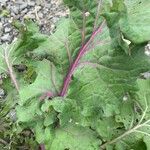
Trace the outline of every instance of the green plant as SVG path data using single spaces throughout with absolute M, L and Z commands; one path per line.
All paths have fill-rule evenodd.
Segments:
M 20 30 L 20 36 L 16 42 L 6 47 L 3 46 L 0 51 L 0 67 L 1 65 L 0 73 L 4 73 L 8 74 L 7 79 L 4 80 L 2 85 L 8 95 L 13 94 L 12 98 L 17 101 L 14 105 L 17 115 L 15 130 L 20 133 L 26 130 L 30 130 L 35 136 L 35 142 L 31 138 L 33 146 L 40 143 L 41 149 L 54 150 L 91 150 L 104 149 L 109 150 L 113 149 L 120 150 L 133 149 L 146 150 L 150 149 L 150 105 L 149 101 L 150 97 L 150 80 L 141 79 L 141 74 L 150 70 L 150 56 L 145 54 L 145 47 L 150 39 L 150 10 L 150 0 L 104 0 L 81 0 L 63 0 L 70 10 L 70 18 L 64 18 L 58 23 L 56 31 L 50 36 L 43 35 L 38 31 L 38 27 L 32 22 L 26 19 L 26 25 L 14 24 Z

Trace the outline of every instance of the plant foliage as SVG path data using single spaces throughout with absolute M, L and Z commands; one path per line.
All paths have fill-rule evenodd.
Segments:
M 1 133 L 1 141 L 3 148 L 7 148 L 8 144 L 16 149 L 18 148 L 16 144 L 10 144 L 12 139 L 8 136 L 19 136 L 23 133 L 29 131 L 30 137 L 24 133 L 23 141 L 16 140 L 20 144 L 25 143 L 27 149 L 37 149 L 38 143 L 42 150 L 97 150 L 101 149 L 112 150 L 124 150 L 129 149 L 138 150 L 150 150 L 150 79 L 141 79 L 141 74 L 150 70 L 150 56 L 145 54 L 145 47 L 150 39 L 150 0 L 73 0 L 64 0 L 64 4 L 70 9 L 70 16 L 67 18 L 63 18 L 58 22 L 56 30 L 52 35 L 48 36 L 40 33 L 37 25 L 29 20 L 23 25 L 17 22 L 14 24 L 20 32 L 19 39 L 10 45 L 0 46 L 0 74 L 6 76 L 3 80 L 2 86 L 5 90 L 7 94 L 1 112 L 2 122 L 10 110 L 14 109 L 17 115 L 12 127 L 8 129 L 10 133 L 7 134 Z M 22 65 L 24 69 L 19 69 Z

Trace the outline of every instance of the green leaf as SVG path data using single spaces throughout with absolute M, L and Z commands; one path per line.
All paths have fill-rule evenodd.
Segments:
M 125 5 L 123 2 L 125 0 L 113 0 L 112 3 L 113 3 L 111 9 L 110 7 L 110 12 L 107 11 L 103 13 L 103 15 L 105 18 L 110 31 L 110 36 L 112 40 L 112 44 L 115 49 L 117 48 L 121 48 L 122 49 L 127 53 L 129 53 L 129 48 L 127 43 L 123 40 L 122 35 L 123 37 L 120 27 L 120 23 L 122 19 L 126 20 L 127 16 L 127 13 Z
M 149 108 L 150 102 L 149 104 L 150 92 L 150 80 L 138 80 L 139 89 L 138 96 L 138 98 L 139 96 L 138 101 L 143 110 L 146 108 L 147 108 L 147 111 L 150 112 L 150 106 Z
M 15 57 L 13 53 L 14 49 L 14 47 L 15 43 L 10 44 L 12 45 L 4 45 L 6 44 L 0 45 L 0 74 L 5 72 L 6 74 L 8 71 L 8 63 L 10 66 L 11 67 L 14 62 Z
M 51 143 L 53 140 L 53 130 L 52 129 L 48 127 L 44 128 L 44 127 L 41 122 L 38 122 L 36 126 L 35 127 L 35 131 L 36 139 L 39 144 L 45 144 L 43 143 L 50 145 L 51 145 Z
M 47 100 L 42 106 L 42 108 L 41 106 L 42 111 L 46 111 L 47 112 L 51 110 L 52 110 L 52 107 L 58 114 L 59 112 L 58 116 L 60 123 L 61 126 L 65 126 L 66 125 L 70 122 L 78 123 L 76 121 L 78 120 L 80 116 L 79 113 L 79 108 L 78 108 L 76 103 L 75 100 L 71 99 L 65 99 L 57 97 L 55 98 L 50 101 Z M 52 112 L 50 112 L 49 117 L 52 115 Z
M 33 54 L 38 57 L 42 56 L 43 57 L 47 56 L 49 60 L 53 62 L 55 66 L 56 66 L 61 70 L 62 74 L 65 73 L 66 69 L 67 69 L 70 62 L 69 61 L 70 58 L 69 58 L 72 52 L 71 51 L 71 46 L 69 42 L 69 32 L 68 30 L 70 26 L 70 20 L 65 18 L 63 18 L 57 23 L 57 27 L 55 33 L 52 34 L 48 37 L 46 37 L 46 41 L 42 42 L 44 43 L 39 44 L 39 46 L 33 50 Z M 36 39 L 35 40 L 36 42 Z
M 132 100 L 128 97 L 125 96 L 124 99 L 128 99 L 123 102 L 121 107 L 120 108 L 120 114 L 115 117 L 116 122 L 120 122 L 124 123 L 125 130 L 126 129 L 127 129 L 131 128 L 134 122 L 134 116 L 135 118 L 134 113 L 134 104 Z
M 145 71 L 150 69 L 148 65 L 146 65 L 150 63 L 149 61 L 149 57 L 148 57 L 144 54 L 144 50 L 140 49 L 140 47 L 136 47 L 138 48 L 133 49 L 134 53 L 131 57 L 127 56 L 124 52 L 118 52 L 117 54 L 109 55 L 108 54 L 100 57 L 99 59 L 99 63 L 97 62 L 86 64 L 85 62 L 85 65 L 80 67 L 75 71 L 74 75 L 74 79 L 70 86 L 69 93 L 69 98 L 74 99 L 81 105 L 83 111 L 88 108 L 88 111 L 93 111 L 98 110 L 100 113 L 103 109 L 103 115 L 106 116 L 110 116 L 118 113 L 120 106 L 123 101 L 123 97 L 127 94 L 125 93 L 129 93 L 132 95 L 137 89 L 136 84 L 136 80 L 140 74 L 141 73 Z M 139 49 L 138 51 L 136 50 Z
M 55 136 L 55 137 L 50 148 L 50 149 L 61 150 L 67 149 L 72 150 L 98 150 L 99 148 L 99 144 L 102 142 L 96 137 L 96 133 L 93 131 L 87 128 L 84 128 L 79 126 L 75 126 L 71 124 L 64 128 L 62 128 L 56 129 Z
M 23 106 L 19 106 L 19 104 L 16 108 L 16 109 L 18 120 L 16 121 L 21 122 L 31 122 L 36 119 L 37 115 L 37 113 L 39 110 L 40 109 L 39 102 L 37 99 L 31 99 L 30 102 L 27 102 L 29 103 Z
M 84 0 L 82 2 L 78 0 L 73 1 L 69 0 L 64 0 L 64 3 L 69 7 L 71 12 L 70 16 L 73 21 L 75 24 L 77 29 L 81 31 L 80 35 L 82 38 L 82 43 L 92 32 L 95 25 L 95 28 L 97 28 L 97 26 L 99 22 L 98 18 L 95 17 L 101 17 L 99 16 L 100 10 L 99 10 L 100 5 L 98 1 Z M 98 8 L 96 7 L 97 5 L 98 7 Z
M 123 21 L 121 26 L 121 30 L 122 30 L 126 38 L 135 43 L 139 43 L 148 42 L 150 39 L 150 25 L 149 27 L 150 21 L 150 4 L 150 0 L 131 0 L 125 0 L 125 3 L 127 7 L 128 15 L 128 19 Z
M 52 111 L 48 113 L 45 113 L 44 126 L 46 126 L 46 127 L 53 124 L 55 122 L 56 122 L 57 113 L 54 111 Z
M 19 104 L 22 105 L 29 99 L 33 98 L 34 97 L 41 96 L 47 93 L 48 92 L 50 93 L 52 97 L 59 92 L 59 90 L 61 86 L 62 82 L 62 78 L 58 71 L 56 70 L 55 66 L 51 62 L 47 60 L 45 60 L 37 62 L 37 67 L 36 69 L 37 77 L 34 82 L 30 85 L 24 87 L 23 86 L 19 92 L 20 98 Z
M 111 30 L 112 36 L 114 32 L 114 37 L 117 33 L 117 32 L 120 33 L 122 32 L 123 34 L 128 40 L 138 44 L 140 43 L 147 42 L 150 40 L 150 30 L 149 26 L 150 22 L 149 20 L 150 14 L 149 8 L 150 4 L 150 1 L 148 0 L 142 0 L 144 1 L 138 0 L 133 0 L 135 1 L 129 0 L 113 0 L 113 7 L 111 7 L 111 3 L 109 8 L 110 10 L 109 14 L 108 11 L 108 7 L 105 12 L 106 12 L 104 16 L 105 16 L 107 21 L 109 25 L 114 27 L 116 25 L 118 26 L 118 30 L 114 30 L 113 29 Z M 124 7 L 124 11 L 122 8 L 123 5 L 127 7 Z M 120 19 L 116 17 L 120 15 Z M 118 25 L 114 22 L 118 21 Z M 119 34 L 117 35 L 119 36 Z
M 47 40 L 48 36 L 44 35 L 42 35 L 39 31 L 39 29 L 37 25 L 31 21 L 30 20 L 26 20 L 25 23 L 25 25 L 23 25 L 17 22 L 14 22 L 14 26 L 16 26 L 20 32 L 20 37 L 18 37 L 18 39 L 14 48 L 15 50 L 14 52 L 16 57 L 20 57 L 27 53 L 28 52 L 30 52 L 37 48 L 44 42 Z
M 148 87 L 150 86 L 150 80 L 138 80 L 137 82 L 140 90 L 137 92 L 138 96 L 136 99 L 136 103 L 139 103 L 136 107 L 134 111 L 134 114 L 136 115 L 139 113 L 139 109 L 142 113 L 139 119 L 139 117 L 138 116 L 136 122 L 132 123 L 132 126 L 128 129 L 124 131 L 114 138 L 113 138 L 101 146 L 102 149 L 110 146 L 113 147 L 118 150 L 123 149 L 146 149 L 145 145 L 144 147 L 144 141 L 147 145 L 147 138 L 149 138 L 150 136 L 150 115 L 149 110 L 150 106 L 148 101 L 150 98 L 150 91 Z M 146 104 L 144 106 L 140 105 L 142 104 Z M 142 90 L 145 89 L 145 91 Z M 140 108 L 138 108 L 139 106 Z
M 149 150 L 150 148 L 150 139 L 147 135 L 147 138 L 145 135 L 144 140 L 144 141 L 146 145 L 147 150 Z
M 10 110 L 14 108 L 17 102 L 16 92 L 15 91 L 11 91 L 11 93 L 9 90 L 9 93 L 5 99 L 4 98 L 2 103 L 1 101 L 0 103 L 2 107 L 1 110 L 0 117 L 4 117 L 8 114 Z
M 100 16 L 102 1 L 92 0 L 94 1 L 88 0 L 83 0 L 82 2 L 79 0 L 72 1 L 70 0 L 63 0 L 65 4 L 69 7 L 70 11 L 70 16 L 69 37 L 69 45 L 70 49 L 73 59 L 77 54 L 78 50 L 83 46 L 90 37 L 92 33 L 93 32 L 97 29 L 103 20 L 103 17 Z
M 95 126 L 96 130 L 101 137 L 102 137 L 103 141 L 111 140 L 111 139 L 117 135 L 122 132 L 122 131 L 117 128 L 123 128 L 123 124 L 119 123 L 117 123 L 113 117 L 106 117 L 108 118 L 104 118 L 100 120 L 100 118 L 96 123 L 95 121 Z

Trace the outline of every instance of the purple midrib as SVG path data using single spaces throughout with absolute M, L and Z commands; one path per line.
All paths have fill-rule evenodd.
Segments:
M 94 31 L 89 39 L 80 49 L 78 54 L 76 58 L 69 69 L 69 70 L 64 80 L 63 86 L 61 91 L 59 95 L 59 96 L 64 97 L 66 95 L 71 79 L 72 76 L 74 71 L 80 60 L 82 56 L 83 56 L 87 49 L 89 45 L 93 40 L 97 34 L 97 33 L 101 32 L 102 29 L 100 25 L 99 29 L 98 27 L 97 30 Z

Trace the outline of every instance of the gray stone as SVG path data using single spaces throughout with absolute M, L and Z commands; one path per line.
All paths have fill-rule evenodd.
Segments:
M 29 0 L 28 5 L 33 7 L 33 5 L 34 7 L 36 3 L 34 1 L 30 1 Z
M 9 27 L 5 27 L 4 30 L 5 33 L 9 33 L 12 29 Z
M 0 21 L 0 30 L 1 32 L 2 28 L 3 25 Z
M 19 8 L 14 6 L 13 5 L 12 11 L 14 14 L 18 14 L 19 12 Z
M 0 98 L 2 98 L 6 95 L 5 94 L 4 90 L 0 88 Z
M 21 15 L 25 15 L 28 11 L 28 9 L 26 7 L 22 12 L 21 10 Z
M 3 23 L 3 27 L 10 26 L 8 22 L 4 22 L 6 23 Z
M 27 8 L 28 4 L 26 3 L 22 3 L 24 4 L 20 5 L 19 9 L 20 7 L 20 10 L 26 9 L 24 8 Z
M 144 78 L 149 79 L 150 79 L 150 72 L 147 72 L 142 74 Z
M 4 3 L 5 5 L 8 0 L 0 0 L 0 4 L 1 2 L 3 6 Z
M 49 9 L 53 6 L 52 5 L 51 3 L 47 4 L 44 6 Z
M 12 38 L 13 37 L 9 35 L 9 33 L 5 34 L 1 37 L 1 39 L 4 43 L 5 42 L 11 42 Z
M 40 6 L 35 6 L 36 11 L 40 11 L 42 7 Z
M 23 5 L 21 4 L 26 3 L 22 0 L 15 0 L 15 4 Z
M 43 15 L 40 11 L 38 14 L 39 18 L 43 18 Z
M 10 112 L 8 113 L 8 117 L 13 121 L 16 121 L 17 120 L 16 113 L 15 109 L 14 109 L 10 110 Z

